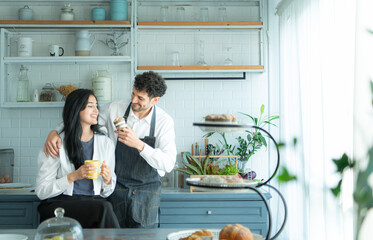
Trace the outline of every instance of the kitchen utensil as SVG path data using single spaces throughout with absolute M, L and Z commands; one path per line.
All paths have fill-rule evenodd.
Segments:
M 88 30 L 77 30 L 75 36 L 76 36 L 75 47 L 75 55 L 78 56 L 89 56 L 90 54 L 90 52 L 96 40 L 95 35 L 91 35 Z M 91 37 L 93 37 L 92 41 L 91 38 Z
M 0 234 L 0 240 L 26 240 L 29 238 L 25 235 L 17 234 Z
M 61 47 L 57 45 L 49 45 L 49 55 L 54 57 L 58 57 L 63 55 L 64 53 L 64 49 Z
M 162 6 L 160 9 L 160 21 L 165 22 L 167 21 L 168 9 L 168 7 L 166 6 Z
M 97 70 L 95 74 L 93 75 L 92 80 L 92 89 L 94 92 L 98 101 L 111 101 L 112 93 L 112 89 L 111 85 L 112 81 L 111 77 L 108 71 L 106 70 Z
M 106 10 L 103 8 L 93 8 L 92 11 L 92 19 L 93 21 L 102 20 L 106 20 Z
M 56 101 L 56 91 L 52 84 L 50 83 L 46 83 L 42 89 L 41 94 L 40 92 L 39 101 L 42 102 L 51 102 Z
M 181 22 L 185 21 L 185 11 L 184 7 L 177 7 L 176 11 L 176 15 L 177 21 Z
M 27 5 L 23 6 L 25 7 L 19 9 L 18 14 L 19 12 L 19 20 L 33 20 L 33 10 Z
M 122 21 L 128 20 L 128 4 L 126 0 L 111 0 L 110 5 L 110 18 L 111 20 Z
M 61 8 L 60 19 L 60 20 L 65 21 L 72 21 L 74 20 L 74 16 L 73 9 L 70 4 L 65 4 L 63 8 Z
M 18 56 L 23 57 L 31 57 L 32 55 L 32 45 L 33 39 L 29 37 L 21 37 L 17 40 L 18 42 Z
M 56 217 L 50 218 L 44 221 L 38 226 L 34 240 L 55 239 L 67 239 L 82 240 L 84 239 L 83 235 L 83 231 L 82 227 L 79 222 L 72 218 L 64 217 L 65 212 L 63 208 L 57 208 L 54 212 Z
M 200 9 L 200 19 L 202 22 L 206 22 L 209 21 L 209 16 L 208 9 L 207 7 L 203 7 L 201 8 Z
M 222 8 L 218 8 L 218 17 L 219 21 L 223 21 L 221 22 L 227 21 L 227 15 L 226 8 L 224 7 L 220 7 Z
M 21 65 L 18 82 L 17 91 L 17 102 L 27 102 L 30 100 L 29 97 L 29 80 L 27 74 L 28 70 L 26 66 L 22 65 Z

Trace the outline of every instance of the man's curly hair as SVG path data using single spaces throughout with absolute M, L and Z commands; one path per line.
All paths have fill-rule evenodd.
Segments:
M 134 88 L 138 91 L 146 91 L 149 97 L 152 98 L 157 97 L 161 97 L 166 93 L 167 87 L 165 81 L 162 76 L 152 71 L 147 71 L 149 72 L 144 72 L 143 74 L 139 74 L 135 77 Z

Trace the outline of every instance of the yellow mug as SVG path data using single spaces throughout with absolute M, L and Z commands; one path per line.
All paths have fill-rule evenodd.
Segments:
M 95 165 L 97 169 L 95 173 L 93 173 L 89 174 L 88 178 L 86 179 L 97 179 L 99 174 L 99 170 L 100 162 L 99 160 L 85 160 L 84 164 L 93 164 Z

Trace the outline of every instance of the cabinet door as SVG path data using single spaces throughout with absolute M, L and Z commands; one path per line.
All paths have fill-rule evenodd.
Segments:
M 33 226 L 34 213 L 33 204 L 32 202 L 19 203 L 9 202 L 1 202 L 0 205 L 0 228 L 32 228 Z
M 264 203 L 260 201 L 219 201 L 212 200 L 208 201 L 180 201 L 176 202 L 170 201 L 162 201 L 160 208 L 160 225 L 165 228 L 168 227 L 191 228 L 195 227 L 200 228 L 221 228 L 229 223 L 233 224 L 238 223 L 242 224 L 250 228 L 254 232 L 260 234 L 264 234 L 267 228 L 267 212 Z

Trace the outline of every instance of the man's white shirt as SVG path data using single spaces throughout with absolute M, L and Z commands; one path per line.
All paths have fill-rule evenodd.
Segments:
M 164 110 L 156 106 L 156 121 L 154 135 L 156 139 L 154 148 L 146 144 L 140 154 L 148 164 L 157 170 L 160 176 L 164 176 L 166 172 L 170 172 L 173 170 L 176 160 L 176 153 L 177 155 L 175 140 L 174 121 Z M 116 145 L 118 136 L 114 132 L 116 128 L 113 122 L 116 118 L 123 117 L 130 102 L 121 101 L 113 102 L 100 108 L 99 119 L 99 124 L 105 126 L 108 131 L 108 136 Z M 134 130 L 137 136 L 141 139 L 149 135 L 152 116 L 154 110 L 154 106 L 146 118 L 140 119 L 134 114 L 131 107 L 127 121 L 127 125 Z

